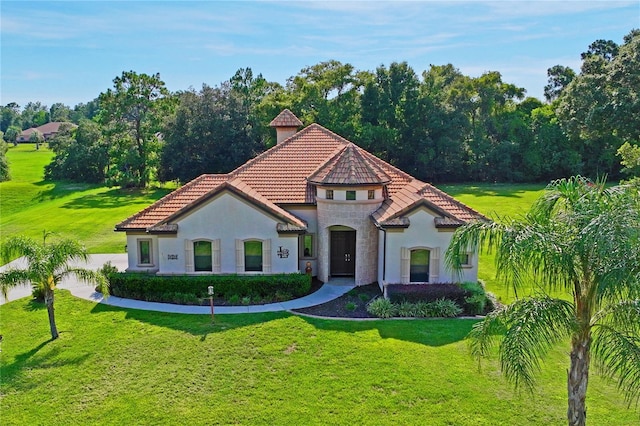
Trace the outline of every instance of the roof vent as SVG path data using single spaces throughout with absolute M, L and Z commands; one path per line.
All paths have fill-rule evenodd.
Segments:
M 285 108 L 278 116 L 271 121 L 270 127 L 275 127 L 277 136 L 277 144 L 279 144 L 283 141 L 292 136 L 296 133 L 298 128 L 304 124 L 289 110 Z

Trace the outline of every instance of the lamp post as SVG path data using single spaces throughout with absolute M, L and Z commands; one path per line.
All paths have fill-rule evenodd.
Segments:
M 208 293 L 210 297 L 210 301 L 211 311 L 212 323 L 214 320 L 214 304 L 213 300 L 214 292 L 214 287 L 212 286 L 208 286 Z

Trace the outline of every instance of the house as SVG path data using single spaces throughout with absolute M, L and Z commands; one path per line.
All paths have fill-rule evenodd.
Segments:
M 30 128 L 23 131 L 16 137 L 16 142 L 29 142 L 32 133 L 36 131 L 42 134 L 45 141 L 47 141 L 55 136 L 59 131 L 61 124 L 67 124 L 73 127 L 77 127 L 78 126 L 72 123 L 58 122 L 51 122 L 35 128 Z
M 114 230 L 127 233 L 129 271 L 146 271 L 159 274 L 264 274 L 303 271 L 310 265 L 314 275 L 324 282 L 335 276 L 352 277 L 356 285 L 396 283 L 432 283 L 477 280 L 477 253 L 464 254 L 462 277 L 445 268 L 444 255 L 455 229 L 465 223 L 486 218 L 433 186 L 418 180 L 318 124 L 312 124 L 299 131 L 301 121 L 286 109 L 269 124 L 277 131 L 277 144 L 228 174 L 204 174 L 117 225 Z

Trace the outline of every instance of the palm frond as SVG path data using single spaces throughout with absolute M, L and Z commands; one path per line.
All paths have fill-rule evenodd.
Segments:
M 0 252 L 0 256 L 2 260 L 2 263 L 4 263 L 18 257 L 25 256 L 29 260 L 37 256 L 40 251 L 40 247 L 31 239 L 23 236 L 14 236 L 3 242 Z
M 8 291 L 12 288 L 22 285 L 29 285 L 31 282 L 31 276 L 27 270 L 10 269 L 0 274 L 0 291 L 5 298 L 6 299 L 8 295 Z
M 56 277 L 56 281 L 58 282 L 65 276 L 70 275 L 74 275 L 82 282 L 89 284 L 95 284 L 99 288 L 101 293 L 107 298 L 109 294 L 109 289 L 108 282 L 106 278 L 101 272 L 97 271 L 90 270 L 82 268 L 66 268 L 61 274 Z
M 617 379 L 618 387 L 625 395 L 625 400 L 630 404 L 640 402 L 640 300 L 621 302 L 608 306 L 596 315 L 594 319 L 592 352 L 594 361 L 599 372 L 608 377 Z
M 502 332 L 504 337 L 499 347 L 499 353 L 501 368 L 507 379 L 517 387 L 524 386 L 530 390 L 534 384 L 534 373 L 540 369 L 540 361 L 554 344 L 571 334 L 575 326 L 575 313 L 573 307 L 569 302 L 548 297 L 520 299 L 476 325 L 469 334 L 471 351 L 477 357 L 486 355 L 495 341 L 497 332 Z

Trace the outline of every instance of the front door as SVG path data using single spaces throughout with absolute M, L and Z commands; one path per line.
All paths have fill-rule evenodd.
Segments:
M 355 261 L 356 231 L 331 231 L 330 252 L 331 250 L 330 268 L 332 276 L 355 276 Z

